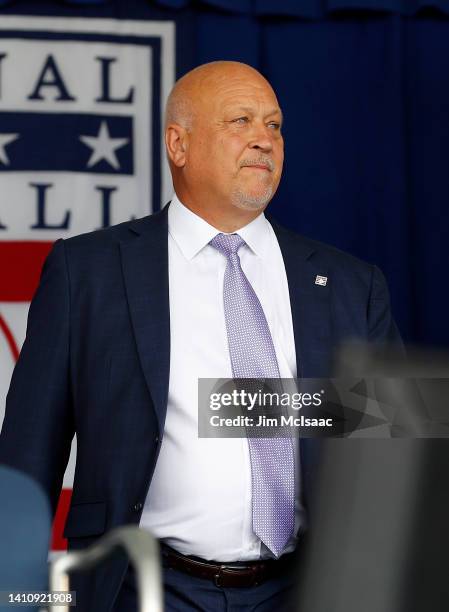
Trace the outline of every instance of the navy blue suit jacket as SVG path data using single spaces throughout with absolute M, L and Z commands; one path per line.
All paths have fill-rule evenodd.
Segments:
M 29 473 L 42 484 L 54 508 L 57 502 L 73 436 L 76 431 L 78 449 L 72 501 L 65 532 L 72 548 L 85 546 L 110 528 L 127 523 L 138 523 L 157 459 L 163 434 L 169 381 L 170 341 L 168 265 L 168 228 L 167 207 L 157 214 L 99 231 L 56 242 L 44 266 L 40 285 L 30 308 L 27 337 L 13 375 L 0 442 L 0 461 Z M 386 284 L 379 270 L 335 249 L 300 236 L 273 223 L 283 256 L 288 280 L 299 377 L 324 377 L 330 375 L 332 352 L 342 341 L 355 338 L 372 342 L 394 342 L 399 338 L 391 314 Z M 108 609 L 120 583 L 125 564 L 115 563 L 115 581 L 111 569 L 90 586 L 89 603 L 96 612 Z M 304 443 L 302 447 L 303 487 L 307 501 L 314 459 L 310 444 Z M 317 274 L 328 278 L 326 287 L 314 283 Z

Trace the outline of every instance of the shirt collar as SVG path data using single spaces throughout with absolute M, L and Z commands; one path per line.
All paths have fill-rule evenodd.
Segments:
M 184 256 L 188 259 L 192 259 L 220 232 L 181 203 L 175 193 L 168 209 L 168 225 L 170 234 L 177 244 Z M 270 230 L 268 221 L 263 213 L 248 224 L 236 232 L 243 238 L 248 246 L 254 253 L 262 258 L 268 256 Z

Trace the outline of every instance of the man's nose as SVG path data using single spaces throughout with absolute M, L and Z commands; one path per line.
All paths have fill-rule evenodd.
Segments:
M 255 125 L 248 145 L 252 149 L 258 149 L 264 152 L 270 152 L 273 148 L 273 134 L 269 132 L 272 129 L 264 125 Z

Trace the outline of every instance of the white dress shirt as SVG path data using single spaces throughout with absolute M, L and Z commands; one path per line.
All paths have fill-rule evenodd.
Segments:
M 187 208 L 174 196 L 168 210 L 169 235 L 168 240 L 171 357 L 168 402 L 163 441 L 145 504 L 140 525 L 181 553 L 219 561 L 250 560 L 272 556 L 252 530 L 251 471 L 248 443 L 246 438 L 198 438 L 198 378 L 232 378 L 223 304 L 223 281 L 227 260 L 221 253 L 207 243 L 220 232 Z M 246 242 L 239 251 L 242 268 L 260 300 L 273 338 L 281 377 L 296 377 L 296 358 L 288 287 L 284 264 L 275 233 L 262 213 L 257 218 L 237 232 Z M 305 519 L 298 490 L 296 500 L 295 535 Z M 292 537 L 283 552 L 292 551 L 296 544 L 296 537 Z

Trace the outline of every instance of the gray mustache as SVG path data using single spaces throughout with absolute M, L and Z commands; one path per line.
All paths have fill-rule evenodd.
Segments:
M 250 166 L 265 165 L 271 171 L 273 171 L 275 167 L 274 162 L 269 158 L 265 157 L 261 157 L 257 159 L 246 159 L 241 161 L 240 166 L 241 167 Z

